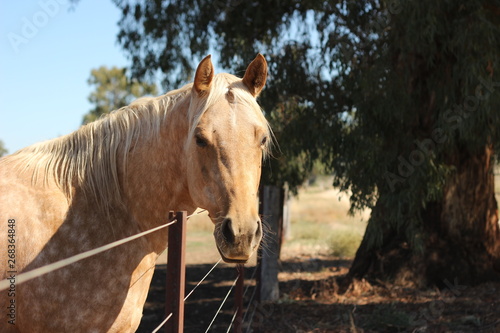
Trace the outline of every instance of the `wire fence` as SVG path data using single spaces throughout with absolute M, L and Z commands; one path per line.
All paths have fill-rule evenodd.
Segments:
M 171 226 L 176 223 L 179 223 L 178 219 L 172 219 L 169 222 L 156 227 L 133 235 L 104 245 L 99 247 L 58 261 L 17 275 L 16 280 L 17 285 L 42 276 L 80 261 L 99 254 L 155 232 Z M 229 288 L 227 292 L 213 316 L 205 332 L 209 332 L 212 328 L 217 318 L 237 283 L 240 278 L 243 282 L 243 270 L 241 269 Z M 220 263 L 223 259 L 219 259 L 197 283 L 183 299 L 185 301 L 192 296 L 195 291 L 206 279 Z M 240 324 L 246 320 L 248 312 L 245 312 L 243 319 L 237 317 L 238 311 L 241 315 L 245 310 L 236 306 L 233 314 L 227 328 L 228 333 L 238 319 Z M 174 317 L 174 313 L 170 312 L 166 317 L 151 333 L 155 333 L 164 327 L 166 323 Z M 8 289 L 10 285 L 10 281 L 6 279 L 0 282 L 0 291 Z M 204 209 L 186 217 L 186 220 L 205 211 Z M 250 298 L 249 304 L 252 304 L 255 295 L 256 287 Z M 250 285 L 249 284 L 241 296 L 243 300 L 250 286 Z M 255 268 L 250 279 L 253 279 L 257 269 Z M 254 314 L 249 317 L 250 321 Z M 240 305 L 244 303 L 241 300 Z
M 81 253 L 35 269 L 27 272 L 21 273 L 16 277 L 16 285 L 18 285 L 25 282 L 44 275 L 75 263 L 82 260 L 93 256 L 127 243 L 144 236 L 165 228 L 177 222 L 176 220 L 170 222 L 151 229 L 113 242 L 91 250 Z M 0 291 L 8 289 L 10 285 L 10 281 L 7 279 L 0 281 Z

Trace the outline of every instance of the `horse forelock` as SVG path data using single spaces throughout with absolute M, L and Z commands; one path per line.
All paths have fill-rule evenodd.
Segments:
M 274 138 L 271 128 L 254 96 L 252 96 L 240 78 L 228 73 L 221 73 L 214 76 L 209 92 L 206 96 L 200 97 L 192 96 L 192 100 L 188 114 L 190 122 L 188 139 L 185 144 L 188 145 L 193 138 L 197 127 L 206 111 L 213 106 L 219 101 L 226 98 L 231 102 L 237 102 L 244 106 L 244 110 L 252 110 L 266 129 L 270 138 L 266 143 L 264 149 L 264 158 L 269 155 Z

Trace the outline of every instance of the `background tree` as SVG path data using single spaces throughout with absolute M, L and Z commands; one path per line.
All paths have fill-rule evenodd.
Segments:
M 374 277 L 394 279 L 420 284 L 441 284 L 445 281 L 476 282 L 497 276 L 500 268 L 500 238 L 492 172 L 499 141 L 500 78 L 498 73 L 500 41 L 500 3 L 495 0 L 393 1 L 371 0 L 362 2 L 344 1 L 283 0 L 266 2 L 233 0 L 219 1 L 190 0 L 182 1 L 134 1 L 114 0 L 123 13 L 118 40 L 131 57 L 133 76 L 144 77 L 162 71 L 170 87 L 189 78 L 197 60 L 213 48 L 220 57 L 220 65 L 239 74 L 258 51 L 264 52 L 270 65 L 269 83 L 260 99 L 277 134 L 284 156 L 274 161 L 266 180 L 278 183 L 289 180 L 297 185 L 316 159 L 320 159 L 335 175 L 334 185 L 351 193 L 352 211 L 368 207 L 373 209 L 366 232 L 349 274 L 349 278 Z
M 8 150 L 6 149 L 2 140 L 0 140 L 0 157 L 1 157 L 7 154 L 8 152 Z
M 100 68 L 92 70 L 90 78 L 88 80 L 88 84 L 96 88 L 88 97 L 89 102 L 96 106 L 83 117 L 83 124 L 91 122 L 97 119 L 102 115 L 129 104 L 135 99 L 149 94 L 152 95 L 157 95 L 157 89 L 155 84 L 146 83 L 140 82 L 136 79 L 131 79 L 127 77 L 125 68 L 121 68 L 113 67 L 109 69 L 105 66 L 101 66 Z

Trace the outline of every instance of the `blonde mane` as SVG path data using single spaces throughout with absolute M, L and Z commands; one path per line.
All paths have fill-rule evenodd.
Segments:
M 120 162 L 125 173 L 128 153 L 136 144 L 137 140 L 159 138 L 160 129 L 164 126 L 166 117 L 176 104 L 191 93 L 193 84 L 188 84 L 183 87 L 158 97 L 140 98 L 129 105 L 116 110 L 94 122 L 90 123 L 67 135 L 30 146 L 20 150 L 14 154 L 0 159 L 0 164 L 13 163 L 20 172 L 31 172 L 32 184 L 42 182 L 47 185 L 51 176 L 57 185 L 65 194 L 70 202 L 75 188 L 80 188 L 87 197 L 94 198 L 97 203 L 107 210 L 114 204 L 122 204 L 122 189 L 117 171 Z M 269 125 L 255 99 L 245 88 L 240 79 L 232 75 L 223 73 L 215 76 L 209 94 L 204 98 L 193 99 L 188 112 L 191 137 L 204 112 L 227 94 L 231 94 L 240 103 L 255 110 L 271 134 Z M 267 155 L 270 139 L 265 148 L 265 155 Z
M 68 135 L 32 145 L 20 150 L 12 155 L 1 159 L 0 163 L 15 163 L 17 169 L 21 172 L 32 172 L 32 184 L 42 181 L 46 185 L 51 176 L 70 201 L 73 195 L 73 187 L 80 187 L 86 196 L 98 198 L 97 203 L 107 205 L 112 202 L 122 203 L 122 192 L 118 176 L 118 162 L 125 168 L 129 151 L 133 148 L 138 138 L 146 138 L 157 137 L 168 112 L 172 109 L 174 105 L 191 91 L 191 85 L 187 85 L 179 89 L 155 98 L 141 98 L 126 106 L 112 112 L 89 124 L 83 126 Z M 117 160 L 120 155 L 122 160 Z

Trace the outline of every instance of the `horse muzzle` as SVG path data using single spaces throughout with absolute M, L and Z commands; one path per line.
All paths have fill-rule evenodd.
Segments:
M 262 224 L 259 218 L 256 222 L 254 218 L 253 223 L 238 223 L 227 217 L 223 221 L 217 224 L 214 233 L 214 235 L 218 250 L 223 260 L 228 263 L 246 263 L 248 260 L 258 247 L 262 238 Z

